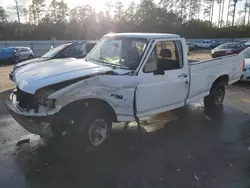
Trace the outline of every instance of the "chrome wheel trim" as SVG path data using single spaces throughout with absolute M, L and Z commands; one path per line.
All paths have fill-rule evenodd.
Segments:
M 98 146 L 103 143 L 106 139 L 108 135 L 108 126 L 106 122 L 104 121 L 106 120 L 100 119 L 96 119 L 91 125 L 89 129 L 89 140 L 92 145 L 97 146 Z

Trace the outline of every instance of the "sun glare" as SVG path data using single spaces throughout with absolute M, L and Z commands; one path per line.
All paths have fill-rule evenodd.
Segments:
M 108 2 L 105 0 L 66 0 L 66 1 L 69 6 L 70 7 L 72 8 L 79 5 L 88 5 L 92 6 L 95 10 L 99 11 L 103 9 L 106 6 L 104 5 Z

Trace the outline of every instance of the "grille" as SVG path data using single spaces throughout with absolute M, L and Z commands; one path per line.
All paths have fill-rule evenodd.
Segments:
M 34 109 L 36 112 L 38 108 L 37 106 L 39 106 L 34 103 L 35 99 L 34 101 L 34 95 L 28 93 L 21 90 L 17 87 L 17 89 L 15 93 L 16 94 L 16 98 L 18 102 L 19 107 L 23 109 L 24 110 L 29 111 L 27 110 Z

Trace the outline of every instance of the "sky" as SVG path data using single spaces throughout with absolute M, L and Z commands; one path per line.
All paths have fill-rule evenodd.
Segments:
M 121 1 L 125 6 L 132 2 L 132 1 L 139 4 L 140 0 L 65 0 L 65 1 L 71 9 L 72 8 L 78 5 L 82 4 L 86 4 L 90 5 L 96 9 L 98 11 L 102 10 L 107 2 L 110 1 L 114 3 Z M 14 5 L 14 0 L 0 0 L 0 6 L 2 6 L 7 9 L 12 5 Z M 236 15 L 237 13 L 236 17 L 238 17 L 238 13 L 237 12 L 242 9 L 243 9 L 244 5 L 244 4 L 246 0 L 242 0 L 238 2 L 237 6 Z M 218 11 L 219 7 L 215 2 L 215 7 L 213 21 L 214 22 L 216 23 L 218 20 Z M 223 18 L 226 22 L 227 8 L 229 0 L 226 0 L 225 3 L 225 9 Z M 15 16 L 14 12 L 9 11 L 7 11 L 7 12 L 9 16 L 9 19 L 14 20 L 16 16 Z M 30 5 L 31 0 L 23 0 L 23 2 L 27 7 L 29 3 Z M 46 0 L 46 3 L 48 4 L 52 1 L 50 0 Z

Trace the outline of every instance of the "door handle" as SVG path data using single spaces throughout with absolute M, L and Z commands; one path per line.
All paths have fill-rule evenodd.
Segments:
M 188 77 L 188 75 L 184 73 L 177 76 L 180 78 L 184 78 Z

